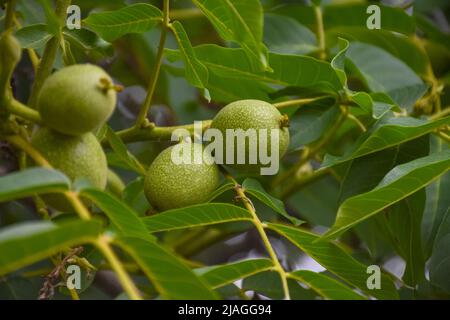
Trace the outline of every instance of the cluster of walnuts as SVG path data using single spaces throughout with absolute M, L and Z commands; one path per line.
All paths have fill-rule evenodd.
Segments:
M 32 144 L 49 162 L 53 167 L 63 172 L 72 180 L 83 178 L 89 180 L 96 188 L 105 189 L 107 181 L 107 160 L 100 144 L 92 132 L 98 129 L 108 120 L 115 108 L 117 87 L 107 73 L 99 67 L 91 64 L 79 64 L 66 67 L 54 73 L 46 79 L 37 99 L 37 106 L 44 125 L 32 135 Z M 211 159 L 205 159 L 201 148 L 194 148 L 194 142 L 183 140 L 179 143 L 188 143 L 194 157 L 195 153 L 202 152 L 199 156 L 202 161 L 198 163 L 187 163 L 175 164 L 171 157 L 173 146 L 162 151 L 151 164 L 146 174 L 144 187 L 146 196 L 152 207 L 158 210 L 165 210 L 182 207 L 206 201 L 211 193 L 216 189 L 220 181 L 220 173 L 218 165 Z M 286 152 L 289 141 L 289 132 L 284 124 L 286 120 L 274 106 L 266 102 L 255 100 L 243 100 L 230 103 L 221 110 L 212 121 L 211 127 L 220 130 L 225 138 L 227 129 L 279 130 L 280 157 Z M 69 205 L 63 197 L 54 194 L 43 197 L 47 204 L 60 211 L 70 210 Z M 253 171 L 260 167 L 260 163 L 249 165 L 234 165 L 239 170 Z M 249 152 L 247 145 L 244 151 Z

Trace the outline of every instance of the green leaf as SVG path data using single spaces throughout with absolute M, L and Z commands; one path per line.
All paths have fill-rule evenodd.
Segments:
M 367 192 L 374 188 L 395 165 L 396 158 L 398 154 L 398 148 L 394 147 L 358 158 L 352 160 L 349 164 L 349 166 L 342 180 L 339 195 L 339 202 L 341 203 L 350 197 Z
M 422 243 L 421 232 L 421 225 L 423 213 L 425 205 L 425 190 L 421 190 L 394 205 L 387 210 L 386 219 L 387 224 L 386 227 L 390 229 L 393 236 L 397 244 L 397 251 L 402 256 L 406 263 L 406 267 L 403 276 L 404 282 L 414 287 L 425 279 L 425 260 Z
M 336 43 L 338 38 L 344 38 L 351 42 L 354 41 L 371 44 L 385 50 L 408 65 L 413 70 L 421 76 L 426 76 L 430 66 L 430 61 L 425 51 L 419 48 L 416 42 L 411 38 L 397 33 L 393 33 L 383 29 L 379 30 L 369 30 L 364 26 L 353 26 L 349 27 L 341 26 L 326 30 L 326 42 L 329 47 L 333 47 Z
M 49 40 L 54 36 L 49 33 L 45 24 L 34 24 L 32 25 L 26 26 L 18 30 L 15 34 L 15 36 L 20 43 L 23 48 L 27 48 L 38 49 L 44 47 L 48 40 Z
M 144 193 L 144 177 L 139 177 L 132 181 L 127 185 L 123 191 L 122 196 L 124 202 L 129 206 L 134 209 L 134 211 L 138 213 L 139 216 L 143 216 L 148 209 L 150 209 L 150 205 L 148 202 Z
M 365 92 L 352 92 L 349 90 L 347 90 L 348 98 L 355 103 L 360 107 L 367 113 L 371 115 L 375 119 L 380 119 L 392 110 L 397 112 L 401 112 L 400 108 L 387 94 L 383 93 L 373 93 L 369 94 Z
M 388 173 L 378 185 L 377 187 L 370 191 L 347 199 L 340 207 L 337 214 L 336 221 L 332 228 L 323 235 L 323 239 L 327 239 L 335 237 L 349 228 L 370 217 L 393 204 L 405 198 L 424 187 L 435 179 L 446 172 L 450 166 L 450 151 L 434 154 L 397 166 Z
M 284 204 L 282 201 L 268 194 L 257 180 L 248 178 L 243 182 L 242 187 L 244 188 L 245 192 L 253 196 L 265 204 L 283 217 L 288 220 L 293 224 L 297 226 L 303 223 L 303 221 L 288 214 L 285 209 Z
M 308 106 L 303 107 L 290 118 L 290 137 L 289 150 L 296 150 L 319 139 L 329 127 L 337 118 L 340 113 L 340 109 L 331 102 L 330 104 L 330 99 L 323 99 L 325 100 L 318 101 Z
M 248 211 L 240 207 L 234 205 L 222 203 L 210 203 L 206 204 L 200 204 L 178 209 L 169 210 L 159 214 L 143 218 L 143 220 L 149 232 L 156 232 L 202 226 L 228 222 L 245 221 L 252 221 L 252 216 Z
M 7 273 L 36 262 L 52 255 L 68 247 L 93 241 L 101 232 L 101 224 L 96 221 L 84 221 L 74 220 L 60 225 L 56 225 L 48 221 L 32 222 L 28 222 L 17 224 L 0 230 L 0 275 Z
M 432 284 L 441 289 L 449 293 L 450 293 L 450 278 L 448 272 L 450 265 L 450 233 L 448 233 L 438 240 L 433 250 L 433 254 L 430 260 L 430 280 Z M 446 229 L 449 225 L 449 217 L 450 215 L 448 210 L 447 212 L 445 221 Z M 447 228 L 447 232 L 450 230 Z
M 288 198 L 287 204 L 295 210 L 301 213 L 301 217 L 311 224 L 330 227 L 333 224 L 337 210 L 339 205 L 338 201 L 339 193 L 339 185 L 335 178 L 326 175 L 325 177 L 313 182 L 306 187 L 299 190 Z
M 424 15 L 416 14 L 415 16 L 415 20 L 418 26 L 422 32 L 424 32 L 427 38 L 432 40 L 437 43 L 441 44 L 450 50 L 450 35 L 443 31 L 441 31 L 439 27 L 430 19 Z
M 338 26 L 354 26 L 358 27 L 365 26 L 369 15 L 367 11 L 368 4 L 363 4 L 333 5 L 325 7 L 324 10 L 323 18 L 326 30 L 327 29 Z M 403 10 L 399 8 L 377 4 L 380 9 L 381 23 L 381 28 L 384 30 L 390 30 L 399 33 L 410 35 L 414 34 L 415 30 L 415 23 L 414 18 L 409 15 Z M 375 32 L 379 30 L 370 30 Z
M 70 182 L 68 178 L 60 172 L 52 169 L 36 168 L 31 168 L 22 171 L 13 173 L 0 177 L 0 201 L 7 201 L 31 196 L 37 194 L 59 192 L 63 192 L 69 190 Z
M 194 4 L 199 7 L 215 28 L 221 37 L 225 40 L 237 43 L 242 47 L 253 66 L 253 70 L 270 70 L 268 62 L 267 50 L 262 42 L 263 32 L 263 9 L 259 0 L 193 0 Z
M 269 86 L 263 83 L 252 80 L 232 78 L 228 78 L 209 72 L 207 87 L 213 100 L 218 102 L 229 103 L 237 100 L 248 99 L 256 99 L 266 101 L 270 101 L 269 93 L 273 91 Z
M 62 21 L 58 18 L 54 9 L 50 1 L 48 0 L 39 0 L 44 10 L 46 19 L 46 26 L 49 33 L 53 35 L 57 36 L 59 31 L 62 24 Z
M 133 33 L 142 33 L 147 31 L 163 20 L 162 13 L 158 8 L 148 4 L 142 3 L 136 3 L 114 11 L 96 12 L 90 14 L 87 18 L 83 20 L 84 24 L 97 33 L 104 39 L 109 42 L 111 42 L 120 37 L 126 34 Z
M 154 240 L 154 236 L 150 235 L 141 219 L 138 216 L 131 208 L 111 194 L 94 188 L 84 188 L 80 190 L 80 195 L 93 201 L 108 217 L 117 230 L 124 236 L 135 237 L 150 240 Z
M 298 55 L 307 54 L 313 51 L 317 50 L 317 43 L 315 35 L 312 31 L 295 20 L 284 16 L 271 14 L 266 14 L 264 21 L 264 42 L 267 46 L 270 52 L 285 54 L 296 54 Z
M 154 242 L 150 242 L 135 238 L 118 238 L 114 240 L 116 244 L 129 253 L 142 269 L 144 273 L 152 283 L 164 299 L 186 300 L 187 299 L 215 299 L 216 297 L 210 288 L 188 267 L 177 257 L 170 253 L 165 249 Z
M 372 45 L 358 42 L 352 42 L 347 52 L 346 56 L 358 69 L 362 75 L 367 85 L 372 92 L 382 92 L 386 93 L 400 106 L 410 110 L 415 102 L 425 93 L 428 87 L 407 65 L 389 53 Z
M 38 277 L 29 278 L 18 276 L 14 276 L 0 278 L 0 295 L 2 298 L 2 300 L 36 300 L 38 293 L 42 286 L 42 279 Z
M 275 271 L 265 271 L 245 278 L 242 282 L 242 290 L 251 291 L 269 298 L 277 300 L 282 300 L 284 297 L 283 287 L 279 273 Z M 309 289 L 304 288 L 296 281 L 292 279 L 287 279 L 290 296 L 292 300 L 312 300 L 316 299 L 316 295 Z M 255 299 L 259 298 L 257 295 Z
M 172 29 L 180 50 L 181 56 L 184 62 L 185 68 L 185 76 L 188 82 L 197 87 L 202 89 L 206 88 L 206 84 L 208 83 L 208 71 L 206 67 L 198 60 L 187 35 L 181 23 L 177 21 L 174 21 L 171 26 Z
M 266 271 L 274 267 L 272 263 L 269 259 L 248 259 L 250 260 L 245 260 L 222 265 L 202 268 L 195 270 L 204 280 L 207 283 L 213 288 L 215 289 L 234 282 L 241 279 L 245 278 L 260 272 Z
M 359 262 L 352 257 L 334 242 L 317 241 L 320 236 L 298 228 L 290 227 L 278 224 L 269 223 L 268 228 L 275 231 L 290 241 L 328 270 L 342 279 L 346 282 L 358 288 L 367 294 L 378 299 L 398 299 L 398 294 L 392 280 L 384 273 L 381 274 L 381 290 L 369 290 L 367 287 L 367 280 L 369 276 L 367 272 L 367 266 Z
M 337 74 L 340 80 L 342 85 L 345 86 L 347 82 L 347 77 L 345 71 L 345 65 L 346 53 L 349 47 L 349 43 L 346 39 L 340 38 L 339 39 L 339 51 L 334 57 L 331 62 L 331 66 L 333 67 Z
M 75 44 L 79 46 L 84 50 L 91 51 L 95 50 L 103 54 L 111 56 L 113 55 L 112 45 L 101 38 L 95 33 L 87 29 L 83 28 L 84 29 L 72 29 L 74 30 L 64 29 L 63 34 L 66 39 L 71 41 Z
M 145 175 L 146 171 L 144 167 L 140 163 L 128 150 L 126 146 L 113 130 L 109 127 L 107 127 L 106 135 L 110 145 L 113 150 L 117 156 L 122 162 L 126 164 L 126 166 L 130 168 L 141 175 Z
M 230 182 L 227 182 L 225 183 L 219 187 L 211 194 L 208 202 L 212 202 L 212 201 L 228 191 L 233 190 L 234 190 L 234 183 Z
M 347 4 L 334 4 L 322 6 L 324 27 L 326 30 L 332 28 L 345 26 L 346 27 L 357 27 L 366 28 L 366 23 L 369 16 L 366 11 L 368 6 L 367 3 L 351 3 Z M 414 18 L 410 16 L 402 9 L 389 6 L 385 6 L 377 3 L 380 8 L 381 22 L 381 29 L 388 30 L 409 35 L 415 33 L 415 27 Z M 274 13 L 291 17 L 304 24 L 311 29 L 315 28 L 314 8 L 311 6 L 307 6 L 300 4 L 289 4 L 272 9 Z M 381 30 L 367 30 L 371 32 L 375 33 Z
M 366 155 L 412 140 L 429 133 L 434 130 L 446 124 L 450 123 L 450 117 L 445 118 L 433 121 L 428 121 L 406 117 L 402 117 L 400 118 L 389 118 L 386 120 L 381 120 L 371 130 L 361 137 L 357 143 L 355 148 L 343 156 L 341 157 L 326 156 L 323 163 L 323 167 L 329 167 Z
M 299 281 L 309 286 L 321 296 L 326 299 L 335 300 L 365 300 L 366 298 L 357 293 L 347 286 L 336 280 L 322 273 L 318 273 L 307 270 L 300 270 L 289 273 L 289 277 Z
M 386 174 L 396 166 L 428 155 L 429 153 L 429 136 L 423 136 L 414 140 L 406 142 L 391 148 L 386 149 L 355 159 L 348 163 L 349 165 L 341 182 L 340 199 L 341 203 L 348 198 L 356 195 L 370 191 L 378 185 Z
M 269 56 L 273 72 L 254 72 L 243 50 L 239 49 L 226 48 L 215 45 L 208 44 L 195 47 L 194 50 L 197 58 L 208 68 L 209 72 L 221 77 L 228 78 L 228 82 L 238 79 L 246 79 L 281 86 L 294 86 L 303 88 L 314 89 L 321 92 L 335 93 L 342 88 L 340 81 L 335 71 L 328 63 L 306 56 L 290 55 L 286 55 L 271 53 Z M 168 50 L 169 59 L 174 60 L 182 59 L 178 51 Z M 224 86 L 223 90 L 227 90 Z
M 425 255 L 427 258 L 431 256 L 431 253 L 436 241 L 435 239 L 439 229 L 444 220 L 445 215 L 447 210 L 450 206 L 450 193 L 447 191 L 450 190 L 450 172 L 448 172 L 428 186 L 426 190 L 427 196 L 427 201 L 424 214 L 422 230 L 424 243 Z M 438 137 L 432 135 L 430 136 L 431 146 L 431 152 L 438 152 L 450 149 L 449 145 L 444 141 Z

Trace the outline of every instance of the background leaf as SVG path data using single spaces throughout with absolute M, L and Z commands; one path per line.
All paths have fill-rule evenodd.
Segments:
M 192 0 L 205 15 L 213 25 L 219 34 L 224 40 L 236 42 L 242 47 L 252 63 L 255 70 L 269 70 L 267 58 L 267 50 L 262 43 L 263 25 L 263 9 L 259 0 L 225 0 L 221 1 L 215 0 Z
M 114 11 L 98 12 L 91 13 L 87 18 L 83 20 L 84 24 L 97 33 L 105 40 L 111 42 L 124 35 L 130 33 L 142 33 L 147 31 L 162 21 L 162 12 L 157 8 L 151 5 L 143 3 L 136 4 L 133 4 Z
M 27 48 L 38 49 L 44 47 L 48 40 L 52 38 L 53 35 L 49 33 L 45 24 L 35 24 L 33 25 L 26 26 L 18 30 L 15 34 L 15 36 L 20 43 L 23 48 Z

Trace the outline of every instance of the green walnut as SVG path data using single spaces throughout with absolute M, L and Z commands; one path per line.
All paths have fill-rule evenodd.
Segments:
M 144 188 L 145 194 L 150 204 L 157 209 L 162 211 L 170 209 L 183 207 L 207 201 L 210 195 L 217 188 L 220 178 L 219 173 L 219 169 L 211 155 L 207 154 L 203 155 L 203 147 L 199 144 L 183 142 L 179 144 L 168 148 L 164 150 L 157 156 L 148 169 L 145 179 Z M 181 159 L 184 159 L 181 163 L 174 159 L 174 154 L 179 154 Z M 181 148 L 188 151 L 181 153 L 175 151 Z M 200 161 L 194 161 L 197 157 Z
M 107 176 L 107 162 L 104 152 L 96 138 L 92 133 L 88 133 L 78 136 L 69 136 L 44 128 L 40 128 L 33 136 L 31 142 L 34 147 L 46 158 L 52 167 L 59 170 L 72 180 L 83 178 L 87 180 L 95 187 L 102 189 L 106 188 Z M 71 211 L 71 206 L 62 195 L 51 194 L 45 196 L 44 199 L 49 206 L 61 211 Z
M 59 132 L 69 135 L 78 135 L 86 133 L 98 128 L 107 121 L 113 112 L 116 104 L 116 92 L 119 86 L 115 86 L 111 78 L 104 70 L 97 66 L 89 64 L 80 64 L 66 67 L 54 73 L 46 79 L 39 94 L 37 103 L 40 114 L 46 126 Z
M 250 171 L 254 171 L 264 166 L 259 155 L 261 147 L 264 154 L 270 157 L 272 154 L 272 141 L 279 145 L 274 145 L 274 150 L 278 150 L 279 160 L 286 152 L 289 144 L 288 117 L 281 114 L 277 108 L 271 104 L 264 101 L 256 100 L 241 100 L 230 103 L 219 111 L 212 121 L 211 128 L 218 129 L 223 134 L 224 147 L 223 151 L 224 163 L 234 168 Z M 256 133 L 255 138 L 251 141 L 256 141 L 257 148 L 253 149 L 249 148 L 251 140 L 250 137 L 243 139 L 237 139 L 226 135 L 227 128 L 235 131 L 239 129 L 248 132 L 250 128 Z M 234 159 L 233 163 L 225 162 L 227 145 L 232 145 L 234 150 Z M 240 148 L 244 151 L 245 156 L 244 163 L 238 163 L 237 152 Z M 251 162 L 250 151 L 259 153 L 257 155 L 253 155 L 255 164 Z M 274 129 L 278 134 L 278 138 L 275 134 L 273 141 L 271 135 Z M 262 143 L 262 137 L 265 137 L 266 142 Z M 260 130 L 265 128 L 265 131 Z

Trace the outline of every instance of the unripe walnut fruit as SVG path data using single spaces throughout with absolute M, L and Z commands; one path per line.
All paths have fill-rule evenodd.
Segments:
M 235 130 L 240 129 L 246 131 L 249 129 L 255 129 L 257 135 L 258 154 L 261 147 L 266 147 L 266 154 L 271 156 L 271 130 L 278 130 L 278 139 L 274 139 L 278 144 L 279 159 L 286 153 L 289 143 L 288 118 L 282 115 L 276 107 L 271 104 L 264 101 L 256 100 L 241 100 L 230 103 L 220 110 L 214 118 L 210 127 L 220 130 L 223 136 L 224 146 L 224 160 L 226 157 L 226 149 L 227 143 L 233 145 L 235 158 L 233 164 L 227 164 L 232 167 L 238 169 L 251 171 L 255 171 L 263 166 L 258 155 L 256 163 L 252 165 L 249 161 L 250 151 L 248 138 L 245 139 L 245 164 L 237 164 L 237 151 L 243 142 L 237 140 L 231 141 L 227 141 L 226 129 L 231 129 Z M 262 144 L 259 138 L 261 129 L 266 129 L 267 145 Z
M 181 145 L 176 145 L 163 150 L 155 159 L 150 166 L 145 177 L 144 189 L 146 197 L 152 206 L 160 210 L 165 210 L 193 205 L 207 201 L 210 195 L 216 188 L 219 182 L 219 170 L 217 166 L 210 155 L 205 156 L 199 164 L 194 162 L 177 164 L 172 159 L 172 150 Z M 201 145 L 197 145 L 193 143 L 181 142 L 188 147 L 184 149 L 189 151 L 181 156 L 193 159 L 195 156 L 202 157 L 203 153 L 203 149 Z
M 80 135 L 91 131 L 99 127 L 106 122 L 114 110 L 116 103 L 116 89 L 111 78 L 104 70 L 97 66 L 89 64 L 80 64 L 66 67 L 54 73 L 46 79 L 39 94 L 37 105 L 42 118 L 46 126 L 59 132 L 69 135 Z
M 39 151 L 48 161 L 52 167 L 62 172 L 73 181 L 82 178 L 86 179 L 95 187 L 102 189 L 106 188 L 107 176 L 107 163 L 105 155 L 101 146 L 94 135 L 92 133 L 88 133 L 78 136 L 70 136 L 64 135 L 46 128 L 40 128 L 33 136 L 31 142 L 35 149 Z M 62 195 L 54 194 L 43 197 L 47 204 L 56 209 L 62 211 L 68 211 L 72 209 L 70 205 Z

